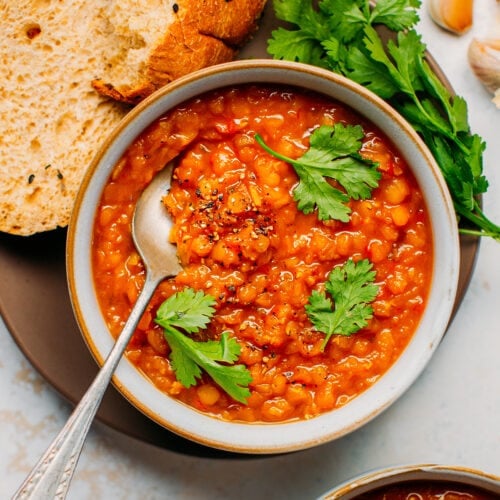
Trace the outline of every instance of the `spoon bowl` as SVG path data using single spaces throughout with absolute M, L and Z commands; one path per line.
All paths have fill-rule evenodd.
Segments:
M 181 269 L 177 256 L 177 247 L 170 243 L 168 239 L 172 226 L 172 220 L 167 216 L 167 212 L 162 202 L 162 198 L 169 189 L 174 165 L 172 160 L 156 175 L 148 186 L 143 192 L 136 205 L 132 225 L 132 235 L 134 243 L 146 267 L 148 273 L 159 281 L 168 276 L 175 276 Z
M 65 498 L 84 443 L 94 417 L 106 390 L 141 317 L 159 283 L 165 278 L 176 275 L 181 269 L 176 253 L 176 247 L 168 241 L 172 223 L 162 202 L 162 198 L 169 188 L 174 164 L 172 160 L 154 177 L 137 202 L 132 222 L 132 233 L 135 246 L 143 260 L 146 271 L 146 278 L 142 289 L 125 325 L 95 379 L 76 407 L 65 425 L 15 494 L 14 499 L 41 498 Z

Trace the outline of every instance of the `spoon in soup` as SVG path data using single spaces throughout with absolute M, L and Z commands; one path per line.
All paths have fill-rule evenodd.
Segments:
M 170 161 L 153 179 L 141 195 L 136 205 L 132 223 L 132 234 L 134 243 L 143 261 L 146 271 L 145 283 L 128 319 L 109 354 L 93 382 L 76 407 L 65 425 L 27 477 L 16 493 L 14 499 L 30 499 L 65 498 L 72 477 L 86 437 L 98 408 L 118 364 L 141 317 L 158 285 L 163 279 L 177 275 L 181 269 L 177 256 L 176 247 L 168 241 L 172 223 L 162 202 L 162 198 L 170 186 L 174 162 Z

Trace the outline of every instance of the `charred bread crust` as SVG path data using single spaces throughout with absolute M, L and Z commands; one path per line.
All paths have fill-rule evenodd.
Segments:
M 112 99 L 132 104 L 137 103 L 162 86 L 182 76 L 199 69 L 234 59 L 239 48 L 252 37 L 258 26 L 258 22 L 267 0 L 178 0 L 175 12 L 176 18 L 166 29 L 164 34 L 151 49 L 144 65 L 145 69 L 142 74 L 132 75 L 130 82 L 126 84 L 110 81 L 104 76 L 93 80 L 92 85 L 99 93 Z

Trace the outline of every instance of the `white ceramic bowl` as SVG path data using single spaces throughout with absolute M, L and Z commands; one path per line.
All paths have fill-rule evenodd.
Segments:
M 366 494 L 378 489 L 407 482 L 419 481 L 426 483 L 438 481 L 476 488 L 491 494 L 491 498 L 500 497 L 500 477 L 496 477 L 477 470 L 458 466 L 449 466 L 430 464 L 418 464 L 401 466 L 383 469 L 364 474 L 348 481 L 322 495 L 318 500 L 347 500 L 356 499 L 359 495 Z
M 113 340 L 100 313 L 93 282 L 91 264 L 92 228 L 96 209 L 104 186 L 113 168 L 127 148 L 142 130 L 167 111 L 186 100 L 208 91 L 227 86 L 250 83 L 286 84 L 316 91 L 343 102 L 376 124 L 397 146 L 412 170 L 424 194 L 431 220 L 434 242 L 434 267 L 428 304 L 418 329 L 404 352 L 388 372 L 373 386 L 344 407 L 309 420 L 275 424 L 250 424 L 225 422 L 198 412 L 164 395 L 125 359 L 119 364 L 113 383 L 131 403 L 159 424 L 184 437 L 215 448 L 246 453 L 275 453 L 307 448 L 338 438 L 362 426 L 388 407 L 407 389 L 423 370 L 439 343 L 447 326 L 454 302 L 459 272 L 459 243 L 455 215 L 448 191 L 437 166 L 427 148 L 406 121 L 382 100 L 362 87 L 333 73 L 310 66 L 287 62 L 264 60 L 249 60 L 230 63 L 202 70 L 173 82 L 134 108 L 108 138 L 90 166 L 77 199 L 68 234 L 67 265 L 70 294 L 78 324 L 93 355 L 100 364 L 111 348 Z

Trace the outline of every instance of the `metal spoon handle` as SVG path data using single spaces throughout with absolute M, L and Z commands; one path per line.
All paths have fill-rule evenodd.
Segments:
M 125 325 L 97 376 L 76 407 L 65 425 L 27 477 L 14 496 L 14 500 L 27 499 L 40 500 L 65 498 L 88 431 L 113 374 L 133 333 L 161 278 L 148 275 L 144 285 Z

